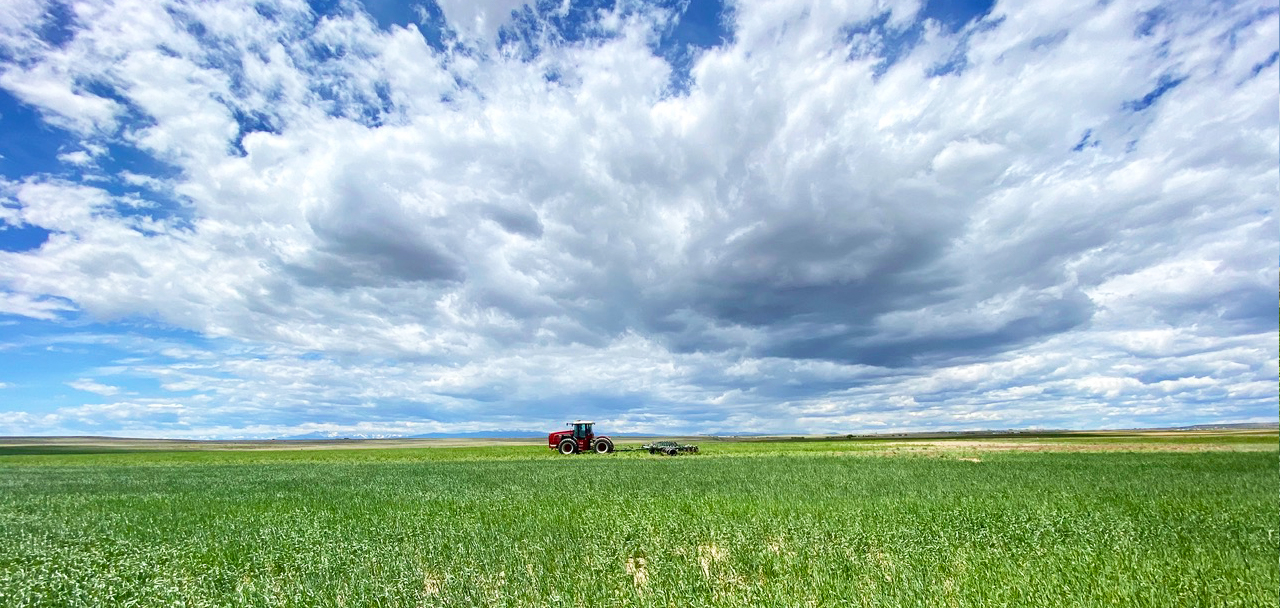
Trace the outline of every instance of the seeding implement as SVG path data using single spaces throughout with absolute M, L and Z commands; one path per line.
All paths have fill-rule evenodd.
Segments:
M 642 446 L 641 449 L 649 451 L 650 455 L 659 453 L 670 456 L 683 452 L 698 453 L 698 446 L 690 444 L 679 444 L 674 441 L 656 441 Z

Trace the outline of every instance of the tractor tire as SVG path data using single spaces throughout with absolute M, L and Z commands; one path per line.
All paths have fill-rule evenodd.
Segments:
M 614 451 L 612 442 L 607 439 L 601 439 L 594 442 L 592 448 L 598 454 L 606 454 Z
M 557 449 L 562 455 L 571 455 L 577 453 L 577 443 L 572 439 L 566 438 L 559 443 Z

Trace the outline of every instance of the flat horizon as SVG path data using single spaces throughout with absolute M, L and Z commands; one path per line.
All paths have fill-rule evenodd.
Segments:
M 791 433 L 785 432 L 765 433 L 670 434 L 598 433 L 606 436 L 630 439 L 660 438 L 759 439 L 862 439 L 910 437 L 985 436 L 1018 435 L 1026 434 L 1067 435 L 1086 433 L 1201 432 L 1228 431 L 1280 431 L 1280 421 L 1272 422 L 1243 422 L 1217 423 L 1160 427 L 1067 429 L 1018 428 L 945 431 L 893 431 L 873 432 Z M 477 433 L 425 437 L 413 436 L 361 437 L 274 437 L 252 438 L 213 438 L 203 439 L 101 435 L 20 435 L 0 436 L 0 443 L 19 440 L 59 440 L 147 441 L 193 443 L 242 442 L 366 442 L 415 440 L 424 443 L 439 440 L 513 441 L 536 440 L 544 438 L 546 434 L 510 435 L 487 436 Z

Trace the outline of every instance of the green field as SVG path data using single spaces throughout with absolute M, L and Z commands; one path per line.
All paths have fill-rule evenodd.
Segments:
M 1183 440 L 1158 437 L 1033 438 L 997 442 L 827 441 L 703 443 L 700 455 L 664 457 L 638 453 L 561 457 L 540 446 L 300 450 L 156 450 L 27 445 L 0 447 L 0 606 L 1154 606 L 1275 606 L 1280 585 L 1280 483 L 1276 433 Z

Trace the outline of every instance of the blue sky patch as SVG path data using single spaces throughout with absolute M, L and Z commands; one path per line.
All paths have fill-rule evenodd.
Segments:
M 922 11 L 922 16 L 937 21 L 953 32 L 958 32 L 970 23 L 980 19 L 987 15 L 995 5 L 995 0 L 928 0 Z
M 69 2 L 56 1 L 49 4 L 38 31 L 39 38 L 44 42 L 55 48 L 61 48 L 74 36 L 75 14 Z
M 1280 59 L 1280 51 L 1274 51 L 1266 59 L 1254 65 L 1251 70 L 1251 77 L 1255 77 L 1264 70 L 1276 64 L 1278 59 Z
M 1080 152 L 1088 148 L 1098 147 L 1101 143 L 1094 137 L 1093 129 L 1086 129 L 1078 143 L 1072 147 L 1072 152 Z
M 1154 89 L 1149 92 L 1139 99 L 1127 101 L 1123 103 L 1123 108 L 1133 112 L 1140 112 L 1147 109 L 1153 105 L 1163 96 L 1183 83 L 1188 78 L 1184 76 L 1176 77 L 1167 74 L 1161 76 Z
M 1156 29 L 1169 18 L 1169 13 L 1162 7 L 1156 7 L 1156 8 L 1140 13 L 1134 35 L 1140 38 L 1154 35 Z
M 420 22 L 420 11 L 425 10 L 429 6 L 438 10 L 434 3 L 429 0 L 422 2 L 417 2 L 398 0 L 362 0 L 363 8 L 374 20 L 380 28 L 387 30 L 393 27 L 406 27 Z M 321 4 L 313 1 L 313 5 Z
M 686 93 L 692 84 L 690 71 L 699 53 L 734 41 L 734 33 L 728 26 L 732 17 L 730 8 L 721 0 L 674 2 L 670 8 L 676 15 L 674 24 L 663 33 L 657 52 L 671 65 L 672 71 L 669 84 L 670 90 L 676 94 Z
M 60 172 L 63 168 L 62 162 L 56 157 L 60 154 L 78 149 L 78 138 L 63 130 L 46 123 L 37 111 L 21 102 L 5 89 L 0 88 L 0 138 L 0 175 L 15 180 L 32 174 Z
M 456 31 L 448 24 L 443 12 L 435 2 L 425 2 L 420 8 L 419 18 L 416 22 L 418 28 L 429 46 L 438 53 L 442 53 L 456 43 L 458 38 Z
M 854 45 L 848 58 L 857 60 L 877 56 L 880 60 L 874 65 L 873 74 L 878 79 L 902 58 L 908 55 L 919 42 L 924 32 L 923 26 L 918 21 L 904 28 L 887 27 L 890 13 L 885 12 L 866 22 L 848 26 L 843 29 L 845 43 Z
M 41 227 L 26 225 L 18 227 L 0 221 L 0 251 L 21 252 L 39 248 L 48 238 L 51 232 Z

